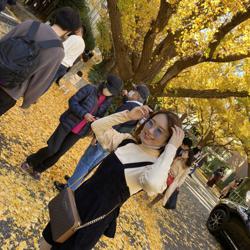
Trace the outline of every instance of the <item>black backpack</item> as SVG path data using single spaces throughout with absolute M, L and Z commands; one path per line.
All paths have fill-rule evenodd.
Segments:
M 63 47 L 62 43 L 59 39 L 43 41 L 39 42 L 33 40 L 38 30 L 41 22 L 34 21 L 31 26 L 28 32 L 25 36 L 12 37 L 0 42 L 0 85 L 6 88 L 12 88 L 20 86 L 25 80 L 30 78 L 34 73 L 39 63 L 39 54 L 41 49 L 45 49 L 55 47 Z

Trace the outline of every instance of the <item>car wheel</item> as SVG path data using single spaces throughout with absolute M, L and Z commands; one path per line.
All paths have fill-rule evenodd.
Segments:
M 228 216 L 226 211 L 222 209 L 215 209 L 215 210 L 211 212 L 207 221 L 207 226 L 208 230 L 212 233 L 215 233 L 221 230 L 223 225 L 227 220 Z

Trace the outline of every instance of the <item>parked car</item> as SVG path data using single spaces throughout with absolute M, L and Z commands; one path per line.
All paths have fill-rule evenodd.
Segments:
M 223 199 L 214 207 L 209 216 L 206 224 L 209 231 L 212 234 L 218 239 L 223 247 L 228 250 L 228 249 L 249 250 L 250 248 L 250 178 L 245 178 L 242 182 L 237 189 L 230 193 L 229 197 L 227 199 Z

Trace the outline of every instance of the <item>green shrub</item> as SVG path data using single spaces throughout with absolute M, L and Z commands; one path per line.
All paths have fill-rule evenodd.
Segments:
M 104 71 L 105 61 L 102 61 L 102 62 L 93 66 L 89 72 L 88 75 L 89 80 L 93 83 L 98 83 L 105 80 L 107 76 L 107 72 Z

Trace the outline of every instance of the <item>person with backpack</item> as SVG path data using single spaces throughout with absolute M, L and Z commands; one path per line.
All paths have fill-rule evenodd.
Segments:
M 106 151 L 94 137 L 90 144 L 79 161 L 73 174 L 67 181 L 67 184 L 65 184 L 55 181 L 54 184 L 59 191 L 69 186 L 74 192 L 77 188 L 84 179 L 87 173 L 96 166 L 109 154 L 107 150 Z M 126 110 L 131 110 L 136 107 L 141 106 L 145 104 L 150 94 L 148 87 L 144 84 L 140 83 L 142 84 L 133 85 L 133 89 L 128 92 L 124 89 L 124 102 L 121 106 L 116 109 L 115 113 L 120 112 Z M 121 124 L 114 127 L 115 130 L 121 133 L 129 133 L 137 126 L 137 121 L 131 121 Z
M 111 152 L 109 156 L 104 159 L 92 177 L 82 184 L 74 193 L 76 206 L 82 225 L 88 225 L 75 231 L 74 234 L 59 243 L 53 235 L 53 228 L 58 225 L 59 228 L 64 222 L 65 217 L 60 217 L 60 209 L 58 209 L 58 223 L 52 225 L 54 217 L 50 221 L 42 233 L 44 238 L 41 243 L 40 249 L 76 250 L 81 249 L 92 249 L 99 240 L 102 235 L 113 238 L 115 235 L 117 220 L 120 209 L 127 200 L 141 191 L 145 191 L 147 194 L 152 195 L 163 192 L 166 187 L 166 180 L 170 166 L 175 156 L 177 148 L 180 146 L 184 137 L 184 133 L 181 127 L 181 122 L 177 115 L 169 111 L 164 110 L 151 114 L 152 110 L 147 106 L 140 106 L 128 111 L 119 112 L 95 121 L 91 126 L 96 137 L 103 147 Z M 133 136 L 128 133 L 120 133 L 112 128 L 114 126 L 132 120 L 140 120 L 145 117 L 146 120 L 135 132 Z
M 36 21 L 28 20 L 18 25 L 0 40 L 0 117 L 16 104 L 17 99 L 23 96 L 22 108 L 27 108 L 38 100 L 40 96 L 44 94 L 48 90 L 64 56 L 64 51 L 61 39 L 63 37 L 70 32 L 75 31 L 81 26 L 80 16 L 78 12 L 69 7 L 64 7 L 55 11 L 53 19 L 52 26 Z
M 111 105 L 113 96 L 118 96 L 123 86 L 123 82 L 119 77 L 112 75 L 108 75 L 107 80 L 97 86 L 90 84 L 88 84 L 83 87 L 74 95 L 69 100 L 69 108 L 60 116 L 60 122 L 58 126 L 47 142 L 47 146 L 39 150 L 35 153 L 27 157 L 26 161 L 21 165 L 21 169 L 37 180 L 40 180 L 41 173 L 45 171 L 55 164 L 63 154 L 64 154 L 80 139 L 88 135 L 91 129 L 90 127 L 90 123 L 103 116 Z

